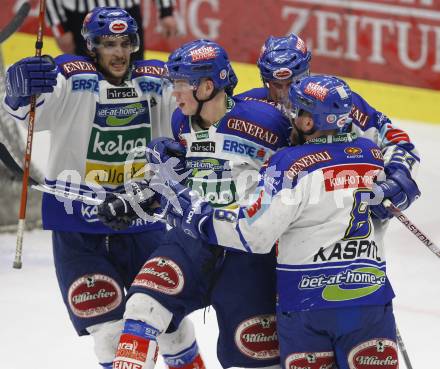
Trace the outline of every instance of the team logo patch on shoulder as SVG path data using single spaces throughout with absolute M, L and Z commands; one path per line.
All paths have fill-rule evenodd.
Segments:
M 106 275 L 100 274 L 93 274 L 80 277 L 72 283 L 68 291 L 68 300 L 70 308 L 75 315 L 81 318 L 90 318 L 105 314 L 117 308 L 122 303 L 122 293 L 120 288 L 114 279 Z
M 165 68 L 158 66 L 149 65 L 145 66 L 140 66 L 135 69 L 135 74 L 141 75 L 146 74 L 152 75 L 155 76 L 163 76 L 165 73 Z
M 324 101 L 329 91 L 327 88 L 315 83 L 311 82 L 309 82 L 306 87 L 304 91 L 306 94 L 316 98 L 317 99 L 321 101 Z
M 275 77 L 277 79 L 284 80 L 289 78 L 292 76 L 292 72 L 290 69 L 286 68 L 280 68 L 273 72 L 273 77 Z
M 324 150 L 324 151 L 314 153 L 306 155 L 298 159 L 292 163 L 286 173 L 287 178 L 293 180 L 297 176 L 299 172 L 304 171 L 308 168 L 317 163 L 322 162 L 331 161 L 332 157 L 328 151 Z
M 62 64 L 61 67 L 65 74 L 69 76 L 75 74 L 85 72 L 96 72 L 97 70 L 95 66 L 91 63 L 90 62 L 82 61 L 76 60 L 78 61 L 73 61 Z
M 184 286 L 184 278 L 183 273 L 179 266 L 175 262 L 168 258 L 162 257 L 156 257 L 146 262 L 131 285 L 141 287 L 152 289 L 168 295 L 175 295 L 181 292 Z
M 211 46 L 206 46 L 208 47 L 203 47 L 198 49 L 192 50 L 190 53 L 192 59 L 192 63 L 200 60 L 208 60 L 213 59 L 216 57 L 216 53 L 215 49 Z
M 262 315 L 250 318 L 240 323 L 235 332 L 235 342 L 239 350 L 245 355 L 254 359 L 261 360 L 265 360 L 279 357 L 278 338 L 276 328 L 276 319 L 274 315 Z
M 336 368 L 335 364 L 334 353 L 330 351 L 331 352 L 315 352 L 311 353 L 307 352 L 290 354 L 285 361 L 285 368 L 288 369 L 306 368 L 309 369 L 332 369 Z
M 128 26 L 126 22 L 122 20 L 116 20 L 112 22 L 111 22 L 109 26 L 110 31 L 116 34 L 119 34 L 124 32 L 127 30 Z
M 363 128 L 364 127 L 366 126 L 370 118 L 367 114 L 363 112 L 355 105 L 353 105 L 350 113 L 350 117 L 356 122 L 358 122 L 359 126 Z
M 392 369 L 398 369 L 398 361 L 397 346 L 395 342 L 389 339 L 383 339 L 377 338 L 362 343 L 354 347 L 350 352 L 348 356 L 348 361 L 350 369 L 371 369 L 375 368 Z
M 231 130 L 243 133 L 247 135 L 258 139 L 269 144 L 274 145 L 276 144 L 279 138 L 276 134 L 266 128 L 259 125 L 255 123 L 235 118 L 229 118 L 227 122 L 227 127 Z
M 371 148 L 371 152 L 374 159 L 381 161 L 383 161 L 384 158 L 383 157 L 381 150 L 377 148 L 373 148 L 372 150 Z
M 361 152 L 362 154 L 362 149 L 357 147 L 348 147 L 344 149 L 345 154 L 349 155 L 347 156 L 350 157 L 360 157 Z

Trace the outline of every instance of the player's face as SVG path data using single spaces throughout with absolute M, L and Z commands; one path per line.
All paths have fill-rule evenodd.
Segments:
M 190 115 L 194 115 L 197 110 L 197 106 L 198 106 L 197 102 L 194 98 L 193 94 L 196 88 L 186 80 L 174 80 L 173 83 L 173 90 L 172 94 L 175 98 L 178 106 L 182 111 L 183 114 L 188 116 Z
M 198 104 L 197 100 L 194 97 L 194 91 L 196 91 L 196 95 L 198 99 L 202 101 L 208 98 L 212 92 L 213 86 L 212 81 L 204 79 L 200 82 L 197 88 L 192 85 L 186 80 L 175 80 L 173 83 L 173 91 L 172 95 L 176 98 L 177 106 L 181 109 L 183 114 L 188 116 L 193 115 L 197 112 Z
M 292 82 L 292 78 L 287 80 L 278 80 L 268 81 L 269 95 L 270 100 L 271 100 L 277 103 L 283 103 L 287 101 L 288 99 L 289 88 Z
M 98 58 L 98 62 L 108 81 L 113 84 L 117 85 L 121 83 L 128 70 L 130 62 L 130 56 L 133 50 L 131 42 L 128 36 L 121 36 L 115 37 L 109 36 L 111 37 L 102 37 L 99 45 L 97 48 Z

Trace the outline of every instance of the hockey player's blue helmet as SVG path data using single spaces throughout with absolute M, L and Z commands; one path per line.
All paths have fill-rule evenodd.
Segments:
M 289 92 L 289 98 L 290 102 L 295 109 L 297 115 L 301 115 L 301 111 L 307 111 L 312 115 L 315 130 L 326 130 L 341 129 L 344 125 L 349 123 L 349 116 L 352 106 L 352 93 L 348 85 L 342 80 L 334 76 L 320 75 L 308 76 L 292 83 Z
M 96 7 L 90 12 L 89 12 L 84 19 L 81 33 L 87 44 L 87 48 L 92 52 L 99 45 L 102 37 L 105 36 L 128 36 L 132 45 L 132 52 L 136 52 L 139 48 L 139 43 L 138 26 L 136 22 L 127 11 L 118 7 Z
M 311 54 L 307 49 L 303 40 L 293 33 L 284 37 L 278 37 L 270 36 L 263 45 L 260 56 L 257 62 L 257 65 L 261 73 L 261 77 L 264 83 L 273 80 L 278 80 L 297 79 L 304 75 L 309 73 Z
M 202 39 L 189 42 L 174 51 L 169 57 L 166 65 L 168 76 L 172 81 L 177 80 L 186 80 L 191 85 L 197 88 L 202 78 L 206 78 L 212 80 L 216 90 L 225 89 L 229 90 L 237 85 L 237 79 L 230 63 L 226 52 L 221 46 L 214 42 Z

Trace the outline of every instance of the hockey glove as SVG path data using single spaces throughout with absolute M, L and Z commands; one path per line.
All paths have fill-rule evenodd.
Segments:
M 153 214 L 152 204 L 158 199 L 156 193 L 148 188 L 148 182 L 143 181 L 141 182 L 132 182 L 128 184 L 130 191 L 125 193 L 108 193 L 104 202 L 98 206 L 97 218 L 106 226 L 114 230 L 123 230 L 129 227 L 133 220 L 139 218 L 138 214 L 136 210 L 137 205 L 148 214 Z
M 186 234 L 195 239 L 206 239 L 206 233 L 204 229 L 212 219 L 213 209 L 208 202 L 203 200 L 197 193 L 184 186 L 179 183 L 176 183 L 169 187 L 174 191 L 173 196 L 177 196 L 177 205 L 171 205 L 173 202 L 168 198 L 162 195 L 161 204 L 162 209 L 166 209 L 166 216 L 167 222 L 170 226 L 181 229 Z
M 25 58 L 12 65 L 7 71 L 6 76 L 6 101 L 8 105 L 15 109 L 19 106 L 22 105 L 25 100 L 28 102 L 30 96 L 53 91 L 54 87 L 57 83 L 57 73 L 55 61 L 48 55 L 40 57 L 31 57 Z
M 389 199 L 393 204 L 401 210 L 407 209 L 421 194 L 415 181 L 402 169 L 396 168 L 392 171 L 386 168 L 387 176 L 385 181 L 376 183 L 373 187 L 374 196 L 383 196 L 383 199 Z M 372 213 L 379 219 L 390 219 L 393 215 L 381 202 L 380 204 L 371 206 Z
M 154 165 L 160 170 L 159 176 L 166 180 L 170 179 L 175 182 L 182 182 L 186 175 L 184 175 L 185 169 L 185 159 L 186 149 L 178 142 L 172 139 L 165 137 L 160 137 L 152 140 L 147 146 L 147 160 Z

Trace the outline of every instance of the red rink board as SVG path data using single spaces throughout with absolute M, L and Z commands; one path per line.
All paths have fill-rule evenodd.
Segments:
M 369 1 L 325 0 L 177 0 L 177 7 L 179 26 L 186 36 L 169 41 L 161 39 L 157 26 L 156 12 L 153 0 L 145 11 L 147 49 L 169 51 L 186 41 L 198 38 L 207 38 L 217 41 L 226 48 L 231 59 L 235 61 L 254 63 L 258 56 L 261 45 L 268 35 L 282 35 L 291 32 L 299 33 L 313 53 L 312 68 L 314 72 L 335 74 L 343 76 L 432 89 L 440 89 L 440 0 L 373 0 Z M 3 0 L 5 10 L 0 15 L 0 26 L 4 26 L 13 15 L 15 0 Z M 35 34 L 36 26 L 37 0 L 32 0 L 34 18 L 29 18 L 22 30 Z

